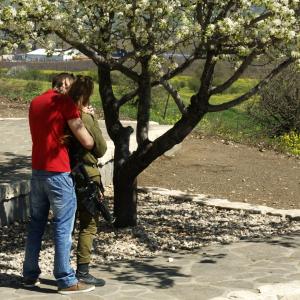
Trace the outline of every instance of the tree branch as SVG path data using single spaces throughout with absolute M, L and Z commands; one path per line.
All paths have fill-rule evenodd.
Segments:
M 200 82 L 201 82 L 199 90 L 194 99 L 197 100 L 198 104 L 200 104 L 199 101 L 204 101 L 202 104 L 206 105 L 208 103 L 211 84 L 213 78 L 214 70 L 216 63 L 213 59 L 214 55 L 212 52 L 208 52 L 207 58 L 205 62 L 204 68 L 202 74 Z
M 99 64 L 104 62 L 104 57 L 101 56 L 96 53 L 96 51 L 86 46 L 86 45 L 76 41 L 68 38 L 59 31 L 55 29 L 54 33 L 60 38 L 67 43 L 71 45 L 85 55 L 93 60 L 96 65 L 100 65 Z
M 175 88 L 167 81 L 162 81 L 161 83 L 162 85 L 169 94 L 171 95 L 175 102 L 178 108 L 182 114 L 185 114 L 186 112 L 186 108 L 179 94 Z
M 183 63 L 172 71 L 167 73 L 160 78 L 162 79 L 155 81 L 153 81 L 151 85 L 154 86 L 161 84 L 162 81 L 165 81 L 170 79 L 174 77 L 182 72 L 192 64 L 197 58 L 196 56 L 192 55 L 189 58 L 184 61 L 184 63 Z
M 122 64 L 118 63 L 110 63 L 111 69 L 111 70 L 115 70 L 119 71 L 124 74 L 130 78 L 134 81 L 138 82 L 139 80 L 139 74 L 136 72 L 127 67 Z
M 220 20 L 226 17 L 227 14 L 231 8 L 235 5 L 235 1 L 234 0 L 230 0 L 224 7 L 219 14 L 214 20 L 214 24 L 215 23 Z
M 138 98 L 139 96 L 138 103 L 137 119 L 136 138 L 138 147 L 145 143 L 148 139 L 149 124 L 150 116 L 151 92 L 151 77 L 149 71 L 149 66 L 150 56 L 146 56 L 141 59 L 141 73 L 140 78 L 138 84 Z
M 140 146 L 129 158 L 125 163 L 123 171 L 124 176 L 132 176 L 133 178 L 137 176 L 153 162 L 153 161 L 175 145 L 181 143 L 184 139 L 195 127 L 203 117 L 206 113 L 204 111 L 198 112 L 192 111 L 188 111 L 179 121 L 175 123 L 173 127 L 152 142 L 148 141 Z
M 293 58 L 289 58 L 280 64 L 274 69 L 261 81 L 254 87 L 248 91 L 248 92 L 233 100 L 222 104 L 216 105 L 208 104 L 208 112 L 216 112 L 226 110 L 235 106 L 247 100 L 252 96 L 258 92 L 261 88 L 267 84 L 270 80 L 284 69 L 294 62 L 296 60 Z
M 120 107 L 128 102 L 138 95 L 138 89 L 137 89 L 133 91 L 128 93 L 120 98 L 117 102 L 117 107 L 120 108 Z
M 210 91 L 210 96 L 216 94 L 221 93 L 230 87 L 243 73 L 246 69 L 251 63 L 255 57 L 256 55 L 256 51 L 253 51 L 252 53 L 245 58 L 243 62 L 234 74 L 226 81 L 222 84 L 214 88 Z
M 189 66 L 195 59 L 194 57 L 190 57 L 190 59 L 188 59 L 181 65 L 171 72 L 168 73 L 163 76 L 162 77 L 160 80 L 158 80 L 151 82 L 151 87 L 154 87 L 159 85 L 168 80 L 174 77 L 178 74 L 179 74 Z M 117 101 L 117 106 L 120 107 L 128 102 L 138 95 L 138 89 L 135 90 L 125 95 Z M 137 73 L 136 75 L 139 76 Z M 133 76 L 134 78 L 135 76 L 135 75 Z

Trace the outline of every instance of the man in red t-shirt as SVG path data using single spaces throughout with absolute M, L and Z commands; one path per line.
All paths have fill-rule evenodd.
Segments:
M 29 114 L 29 121 L 32 140 L 32 172 L 30 202 L 30 212 L 31 218 L 28 227 L 28 233 L 25 252 L 25 258 L 23 266 L 24 286 L 31 287 L 38 285 L 41 271 L 38 263 L 43 233 L 48 219 L 49 208 L 53 211 L 53 225 L 55 249 L 54 268 L 54 275 L 57 281 L 58 292 L 63 294 L 92 291 L 95 287 L 77 281 L 74 270 L 70 267 L 70 253 L 72 241 L 71 237 L 76 209 L 76 199 L 73 182 L 70 173 L 70 165 L 68 151 L 63 138 L 68 125 L 74 135 L 86 149 L 93 149 L 94 141 L 84 126 L 80 118 L 80 114 L 72 99 L 64 94 L 74 79 L 73 75 L 66 73 L 61 73 L 53 78 L 51 89 L 33 99 L 30 105 Z

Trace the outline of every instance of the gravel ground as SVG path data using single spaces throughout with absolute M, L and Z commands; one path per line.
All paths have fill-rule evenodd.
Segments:
M 244 211 L 220 209 L 203 205 L 189 200 L 185 200 L 168 196 L 139 193 L 139 221 L 137 227 L 118 230 L 114 230 L 100 220 L 99 229 L 94 245 L 94 252 L 92 264 L 106 264 L 118 260 L 136 260 L 157 255 L 164 251 L 174 252 L 179 251 L 191 251 L 215 243 L 221 243 L 225 244 L 237 241 L 242 239 L 267 238 L 297 231 L 300 229 L 300 222 L 291 221 L 278 216 L 271 216 L 251 213 Z M 2 240 L 0 247 L 0 286 L 5 284 L 9 281 L 16 281 L 21 274 L 25 240 L 26 224 L 16 224 L 12 226 L 0 228 L 0 233 Z M 50 220 L 46 230 L 40 261 L 40 266 L 43 274 L 52 274 L 53 258 L 54 251 L 51 236 L 51 222 Z M 72 264 L 75 268 L 76 249 L 77 230 L 75 232 L 72 256 Z

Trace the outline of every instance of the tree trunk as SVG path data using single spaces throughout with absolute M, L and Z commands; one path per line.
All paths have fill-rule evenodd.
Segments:
M 109 135 L 113 141 L 115 146 L 114 157 L 114 170 L 113 174 L 114 196 L 114 215 L 116 219 L 115 226 L 120 227 L 136 226 L 137 222 L 137 178 L 140 173 L 157 158 L 176 144 L 180 143 L 195 127 L 207 111 L 207 98 L 199 96 L 193 96 L 190 105 L 180 120 L 169 130 L 157 139 L 153 141 L 148 140 L 149 104 L 151 100 L 150 82 L 146 71 L 145 83 L 139 86 L 139 96 L 141 101 L 138 116 L 140 125 L 137 129 L 138 147 L 133 153 L 130 153 L 129 146 L 130 136 L 133 132 L 133 128 L 123 126 L 119 119 L 119 109 L 116 98 L 114 96 L 110 74 L 110 70 L 107 65 L 99 65 L 99 88 L 103 106 L 106 124 Z
M 125 163 L 128 159 L 131 154 L 129 148 L 130 136 L 134 130 L 130 127 L 122 127 L 119 135 L 115 138 L 114 165 L 113 179 L 114 191 L 114 215 L 116 219 L 115 224 L 116 227 L 122 227 L 135 226 L 137 219 L 137 203 L 136 188 L 137 186 L 136 181 L 136 177 L 132 174 L 131 170 L 124 170 Z
M 118 170 L 114 170 L 114 177 L 113 181 L 114 189 L 114 216 L 116 216 L 115 227 L 119 228 L 131 226 L 136 226 L 137 222 L 137 192 L 136 190 L 137 186 L 137 182 L 136 178 L 129 180 L 126 178 L 116 175 L 116 173 L 119 173 Z

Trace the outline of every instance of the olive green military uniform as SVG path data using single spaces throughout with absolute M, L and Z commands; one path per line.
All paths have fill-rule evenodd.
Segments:
M 94 116 L 90 114 L 82 112 L 82 120 L 86 128 L 93 138 L 95 143 L 94 148 L 90 151 L 82 147 L 78 141 L 73 140 L 70 149 L 70 156 L 73 165 L 79 162 L 83 163 L 90 178 L 94 181 L 100 183 L 100 173 L 97 165 L 98 159 L 104 155 L 107 149 L 107 146 L 99 127 L 98 122 Z M 97 231 L 97 217 L 93 217 L 85 208 L 82 203 L 82 199 L 87 196 L 76 189 L 86 185 L 86 183 L 82 181 L 82 179 L 75 176 L 76 192 L 78 207 L 78 215 L 80 227 L 77 250 L 77 265 L 89 264 L 91 256 L 91 251 L 93 240 Z

